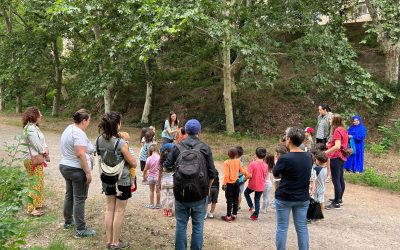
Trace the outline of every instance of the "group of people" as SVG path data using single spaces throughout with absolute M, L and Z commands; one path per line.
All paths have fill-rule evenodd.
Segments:
M 291 127 L 286 130 L 285 135 L 273 154 L 268 153 L 264 147 L 257 147 L 253 161 L 246 167 L 242 157 L 244 149 L 239 146 L 229 149 L 224 164 L 222 186 L 226 199 L 226 214 L 220 217 L 225 221 L 230 222 L 235 220 L 241 207 L 241 198 L 243 194 L 249 208 L 251 220 L 257 220 L 261 210 L 266 211 L 271 204 L 275 208 L 277 220 L 276 243 L 277 249 L 286 249 L 286 242 L 290 211 L 292 211 L 298 238 L 299 249 L 308 249 L 307 213 L 311 196 L 326 209 L 341 209 L 345 187 L 343 176 L 344 169 L 354 172 L 363 172 L 364 142 L 366 130 L 359 116 L 353 117 L 353 123 L 348 130 L 345 129 L 340 115 L 331 113 L 327 105 L 321 104 L 319 108 L 319 115 L 316 130 L 316 144 L 312 136 L 314 131 L 310 126 L 305 129 Z M 200 140 L 201 124 L 197 119 L 188 120 L 184 126 L 180 127 L 175 113 L 171 111 L 161 133 L 162 145 L 158 146 L 155 127 L 144 128 L 140 137 L 141 148 L 138 161 L 142 172 L 143 183 L 149 185 L 149 203 L 146 207 L 152 209 L 162 208 L 162 214 L 167 217 L 175 216 L 176 220 L 175 249 L 187 249 L 187 223 L 191 217 L 192 225 L 191 249 L 202 249 L 204 220 L 214 216 L 220 188 L 219 174 L 215 167 L 211 148 Z M 110 112 L 103 115 L 99 124 L 99 134 L 93 146 L 85 132 L 90 123 L 90 113 L 84 109 L 80 109 L 73 116 L 73 123 L 66 128 L 61 136 L 61 152 L 60 171 L 65 180 L 66 190 L 64 201 L 64 229 L 76 228 L 75 238 L 95 236 L 95 230 L 87 227 L 85 220 L 85 202 L 91 181 L 95 152 L 99 157 L 100 175 L 102 183 L 102 190 L 106 197 L 105 223 L 107 242 L 106 249 L 124 249 L 130 244 L 121 240 L 120 236 L 127 201 L 136 187 L 136 161 L 133 152 L 129 134 L 121 131 L 122 117 L 118 112 Z M 44 204 L 43 187 L 43 169 L 50 160 L 50 155 L 44 136 L 39 127 L 42 115 L 37 107 L 29 107 L 23 115 L 23 125 L 29 150 L 24 165 L 30 175 L 38 176 L 38 181 L 31 195 L 33 203 L 28 206 L 28 212 L 35 217 L 43 214 L 41 208 Z M 331 174 L 335 194 L 330 204 L 324 206 L 325 183 Z M 349 156 L 344 154 L 349 142 L 349 137 L 354 140 L 353 153 Z M 275 185 L 275 202 L 270 196 Z M 254 192 L 254 200 L 249 196 Z M 208 203 L 211 207 L 208 213 Z

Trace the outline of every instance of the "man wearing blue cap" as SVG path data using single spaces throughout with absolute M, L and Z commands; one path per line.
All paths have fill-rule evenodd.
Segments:
M 174 186 L 175 206 L 176 226 L 175 249 L 182 250 L 187 249 L 187 224 L 190 216 L 192 219 L 192 232 L 191 245 L 190 249 L 202 250 L 203 240 L 204 219 L 207 205 L 207 198 L 212 182 L 218 173 L 215 168 L 211 150 L 209 146 L 199 140 L 198 136 L 201 130 L 201 124 L 197 119 L 192 119 L 186 122 L 185 129 L 188 137 L 176 144 L 168 155 L 166 160 L 163 165 L 166 168 L 177 168 L 174 177 Z

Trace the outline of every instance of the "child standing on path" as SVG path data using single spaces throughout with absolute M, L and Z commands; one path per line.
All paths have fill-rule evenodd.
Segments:
M 209 217 L 207 218 L 213 219 L 214 217 L 214 213 L 218 199 L 219 191 L 219 177 L 217 173 L 217 176 L 214 180 L 212 184 L 210 189 L 210 193 L 208 199 L 208 204 L 211 204 L 210 212 L 208 213 L 206 213 L 206 218 Z
M 174 143 L 165 143 L 161 148 L 160 165 L 159 169 L 158 188 L 161 192 L 161 203 L 163 210 L 163 216 L 168 217 L 172 217 L 173 215 L 174 202 L 173 185 L 173 176 L 175 169 L 168 169 L 163 166 L 163 162 L 166 160 L 167 156 L 174 146 Z
M 154 134 L 152 130 L 147 130 L 145 133 L 145 142 L 142 148 L 141 148 L 139 157 L 141 170 L 143 172 L 145 167 L 149 149 L 152 144 L 153 146 L 153 142 Z
M 251 162 L 248 168 L 248 178 L 250 179 L 247 187 L 244 193 L 247 203 L 250 208 L 249 211 L 254 213 L 249 218 L 254 221 L 258 219 L 259 212 L 260 208 L 260 200 L 261 196 L 265 189 L 265 179 L 268 171 L 268 167 L 264 160 L 266 156 L 266 149 L 262 147 L 258 147 L 255 152 L 257 159 Z M 250 196 L 254 191 L 254 200 L 255 206 L 254 206 Z
M 266 213 L 269 207 L 269 204 L 271 204 L 271 196 L 272 184 L 273 176 L 272 171 L 275 164 L 274 160 L 274 156 L 271 154 L 267 153 L 266 158 L 265 156 L 265 161 L 268 166 L 268 172 L 265 181 L 265 188 L 263 194 L 263 206 L 262 211 Z
M 237 156 L 238 156 L 236 148 L 231 148 L 228 152 L 229 160 L 224 161 L 224 179 L 222 188 L 225 192 L 225 196 L 227 201 L 227 214 L 221 217 L 224 221 L 230 222 L 235 219 L 236 219 L 237 215 L 239 194 L 239 184 L 238 177 L 239 171 L 247 177 L 247 172 L 242 168 L 240 160 Z
M 316 187 L 314 195 L 314 200 L 319 202 L 321 206 L 321 213 L 323 213 L 324 207 L 324 196 L 326 187 L 325 187 L 327 175 L 327 169 L 326 167 L 328 159 L 326 155 L 321 151 L 317 150 L 314 154 L 315 160 L 316 158 L 316 163 L 314 168 L 317 176 L 316 183 Z
M 146 205 L 147 208 L 155 209 L 159 209 L 161 208 L 160 203 L 160 191 L 157 187 L 157 182 L 159 177 L 160 157 L 158 150 L 156 145 L 151 145 L 149 149 L 149 156 L 146 161 L 146 165 L 145 166 L 143 176 L 145 182 L 146 180 L 149 185 L 150 191 L 149 196 L 150 200 L 150 204 Z M 154 205 L 154 192 L 156 188 L 156 205 Z
M 242 195 L 243 195 L 245 188 L 245 179 L 244 175 L 240 172 L 239 173 L 239 177 L 238 175 L 239 181 L 239 195 L 238 210 L 242 209 L 241 208 Z M 245 165 L 243 158 L 244 150 L 241 146 L 237 146 L 236 148 L 237 150 L 239 160 L 240 158 L 242 168 L 245 169 L 246 166 Z

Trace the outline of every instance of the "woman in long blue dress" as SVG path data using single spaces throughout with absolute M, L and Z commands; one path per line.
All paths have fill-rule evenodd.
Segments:
M 354 140 L 355 144 L 355 153 L 351 154 L 347 159 L 347 160 L 344 165 L 344 169 L 357 173 L 362 173 L 364 170 L 364 141 L 367 133 L 365 127 L 362 123 L 362 118 L 358 116 L 354 116 L 352 119 L 353 123 L 354 124 L 349 127 L 348 132 L 350 137 L 351 135 Z

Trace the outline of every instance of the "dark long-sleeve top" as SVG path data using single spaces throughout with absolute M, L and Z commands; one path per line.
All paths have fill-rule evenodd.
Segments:
M 204 155 L 207 166 L 208 172 L 208 177 L 210 180 L 215 179 L 218 175 L 218 173 L 215 167 L 213 159 L 212 152 L 210 148 L 207 144 L 203 143 L 203 145 L 200 150 L 203 155 Z M 163 164 L 164 168 L 170 169 L 175 167 L 175 163 L 180 153 L 179 149 L 175 146 L 174 146 L 172 150 L 168 155 L 167 158 Z M 202 143 L 197 136 L 193 135 L 189 135 L 189 136 L 180 142 L 187 146 L 188 146 L 192 148 L 196 145 L 200 143 Z

